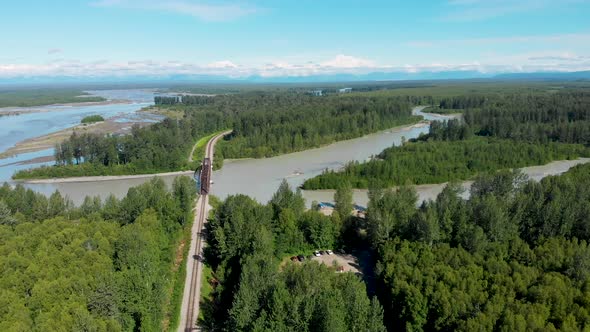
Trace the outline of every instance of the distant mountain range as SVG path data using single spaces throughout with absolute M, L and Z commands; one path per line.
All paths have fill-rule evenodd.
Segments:
M 333 82 L 382 81 L 427 80 L 483 79 L 512 80 L 590 80 L 590 71 L 568 72 L 543 72 L 521 73 L 504 73 L 500 74 L 490 73 L 484 73 L 477 71 L 442 71 L 440 72 L 418 72 L 414 73 L 404 72 L 376 72 L 365 74 L 333 74 L 302 76 L 283 76 L 275 77 L 253 76 L 238 78 L 234 78 L 226 76 L 204 75 L 178 75 L 156 76 L 83 76 L 78 77 L 66 76 L 48 76 L 5 78 L 0 78 L 0 85 L 26 85 L 69 84 L 90 83 L 94 84 L 123 83 L 151 84 L 155 83 L 168 84 L 191 83 L 300 83 Z

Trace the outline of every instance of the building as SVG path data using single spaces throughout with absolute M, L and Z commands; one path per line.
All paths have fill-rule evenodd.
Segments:
M 321 202 L 317 204 L 320 212 L 325 215 L 328 216 L 332 215 L 333 211 L 334 211 L 335 205 L 331 203 L 327 202 Z
M 314 96 L 321 96 L 323 95 L 323 91 L 321 90 L 312 90 L 314 91 L 310 91 L 310 94 Z
M 366 208 L 362 206 L 355 204 L 353 204 L 353 215 L 355 215 L 360 218 L 366 218 Z
M 348 93 L 352 92 L 352 88 L 342 88 L 338 90 L 340 94 L 341 93 Z

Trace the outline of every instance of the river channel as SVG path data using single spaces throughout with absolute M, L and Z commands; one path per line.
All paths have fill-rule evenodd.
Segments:
M 143 108 L 153 104 L 155 90 L 132 89 L 128 90 L 100 90 L 86 91 L 91 95 L 100 96 L 106 99 L 105 103 L 90 104 L 54 105 L 30 107 L 20 107 L 0 108 L 0 114 L 14 112 L 23 112 L 17 115 L 0 116 L 0 152 L 5 151 L 20 141 L 45 135 L 78 125 L 83 118 L 89 115 L 100 115 L 107 119 L 117 117 L 117 122 L 130 123 L 144 120 L 137 120 L 137 112 Z M 0 159 L 0 181 L 8 181 L 16 171 L 33 167 L 53 164 L 53 162 L 26 164 L 22 163 L 29 160 L 53 155 L 53 148 L 39 151 L 20 154 Z M 152 122 L 151 118 L 144 121 Z
M 213 173 L 212 193 L 223 199 L 229 195 L 244 194 L 264 203 L 270 199 L 282 180 L 286 179 L 294 187 L 298 187 L 307 179 L 315 176 L 327 169 L 338 169 L 351 160 L 365 161 L 393 144 L 399 145 L 404 137 L 408 139 L 418 137 L 421 133 L 428 133 L 429 125 L 426 121 L 415 125 L 394 128 L 358 138 L 334 143 L 327 146 L 270 158 L 252 159 L 226 160 L 222 169 Z M 95 181 L 40 184 L 24 184 L 29 188 L 47 195 L 57 190 L 71 198 L 78 205 L 86 195 L 106 197 L 111 193 L 118 197 L 124 196 L 129 188 L 145 182 L 150 178 L 138 178 L 134 179 L 121 179 L 109 181 Z M 529 173 L 535 180 L 547 175 L 562 173 L 577 163 L 590 161 L 587 159 L 576 161 L 560 161 L 541 166 L 525 168 L 525 173 Z M 442 189 L 443 185 L 420 185 L 416 188 L 421 199 L 433 199 Z M 332 201 L 333 191 L 304 191 L 308 205 L 313 201 Z M 437 121 L 455 118 L 453 115 L 440 115 L 421 112 L 423 107 L 417 107 L 412 111 L 417 115 L 422 115 L 427 121 Z M 355 191 L 354 198 L 357 204 L 367 205 L 366 191 Z M 161 176 L 167 184 L 171 184 L 177 175 Z M 466 181 L 465 188 L 469 187 L 470 183 Z

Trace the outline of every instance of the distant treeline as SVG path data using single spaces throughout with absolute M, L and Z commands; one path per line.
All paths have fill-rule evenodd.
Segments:
M 409 102 L 403 97 L 340 97 L 314 98 L 306 95 L 254 93 L 242 95 L 222 95 L 214 97 L 190 96 L 186 101 L 196 104 L 161 106 L 184 112 L 183 118 L 179 121 L 168 119 L 146 128 L 133 127 L 128 136 L 103 136 L 92 134 L 75 134 L 68 140 L 56 146 L 55 151 L 56 166 L 18 172 L 15 178 L 48 177 L 60 177 L 81 173 L 78 164 L 83 164 L 88 175 L 130 172 L 127 174 L 174 171 L 191 167 L 187 163 L 188 154 L 198 138 L 231 127 L 234 133 L 216 149 L 217 158 L 265 157 L 307 149 L 345 139 L 356 137 L 383 129 L 419 121 L 418 117 L 412 116 Z
M 79 208 L 55 191 L 49 198 L 18 185 L 13 189 L 6 184 L 0 188 L 0 305 L 0 331 L 165 331 L 164 321 L 168 322 L 167 328 L 175 329 L 184 279 L 177 259 L 177 248 L 190 223 L 195 192 L 194 181 L 187 176 L 175 179 L 172 192 L 168 191 L 163 181 L 158 179 L 129 190 L 125 198 L 120 200 L 111 195 L 104 201 L 97 197 L 87 197 Z
M 488 98 L 457 97 L 452 99 L 455 107 L 468 107 L 464 113 L 464 121 L 432 122 L 429 134 L 405 145 L 386 149 L 376 159 L 363 164 L 349 163 L 342 172 L 327 172 L 304 183 L 305 189 L 320 189 L 335 188 L 340 181 L 347 180 L 357 187 L 366 188 L 373 181 L 379 181 L 386 185 L 437 183 L 468 178 L 480 172 L 487 172 L 499 169 L 544 164 L 553 160 L 572 159 L 589 155 L 590 133 L 590 93 L 573 91 L 551 94 L 492 95 Z M 468 108 L 476 105 L 476 109 Z
M 46 105 L 55 104 L 75 103 L 84 102 L 94 102 L 103 101 L 107 100 L 98 96 L 90 96 L 86 93 L 80 90 L 62 89 L 24 89 L 18 90 L 0 91 L 0 107 L 25 107 Z
M 174 105 L 178 104 L 191 105 L 203 105 L 215 102 L 214 101 L 212 96 L 187 95 L 182 95 L 178 96 L 155 96 L 154 101 L 155 105 Z
M 564 92 L 560 93 L 537 95 L 522 95 L 506 96 L 502 100 L 488 103 L 476 110 L 467 110 L 464 114 L 465 122 L 474 129 L 477 135 L 507 138 L 535 142 L 542 142 L 553 141 L 567 143 L 573 143 L 590 144 L 590 92 Z

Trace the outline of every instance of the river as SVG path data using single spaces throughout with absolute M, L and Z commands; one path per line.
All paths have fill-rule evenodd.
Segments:
M 429 126 L 426 122 L 417 125 L 394 128 L 354 139 L 338 142 L 322 147 L 270 158 L 226 160 L 222 169 L 214 172 L 211 192 L 222 199 L 233 194 L 244 194 L 264 203 L 270 199 L 283 179 L 287 179 L 291 186 L 298 187 L 307 179 L 316 176 L 326 169 L 339 169 L 350 160 L 365 161 L 393 144 L 400 145 L 403 136 L 407 139 L 418 137 L 421 133 L 428 133 Z M 24 186 L 47 195 L 57 190 L 68 196 L 77 204 L 81 203 L 85 195 L 97 195 L 104 198 L 111 193 L 118 197 L 124 196 L 129 188 L 147 182 L 149 178 L 106 181 L 77 182 L 42 184 L 28 184 Z M 590 161 L 588 158 L 580 161 L 559 161 L 542 166 L 528 167 L 523 170 L 534 179 L 539 179 L 546 175 L 562 173 L 577 163 Z M 432 199 L 441 191 L 443 184 L 415 186 L 421 199 Z M 333 191 L 303 191 L 308 204 L 312 201 L 332 201 Z M 412 112 L 417 115 L 421 115 L 428 121 L 444 120 L 457 117 L 456 115 L 440 115 L 421 112 L 423 107 L 416 107 Z M 357 190 L 354 194 L 355 203 L 362 205 L 367 204 L 366 191 Z M 161 177 L 169 186 L 177 175 L 169 175 Z M 463 185 L 467 188 L 471 184 L 467 182 Z
M 124 102 L 93 105 L 76 104 L 72 105 L 53 105 L 21 108 L 15 107 L 0 109 L 0 113 L 7 110 L 30 112 L 17 115 L 5 116 L 0 117 L 0 152 L 5 151 L 20 141 L 45 135 L 78 125 L 85 116 L 92 115 L 100 115 L 106 118 L 118 117 L 117 122 L 131 122 L 138 121 L 136 114 L 142 108 L 153 105 L 155 90 L 98 90 L 86 91 L 92 95 L 104 97 L 108 101 L 124 101 Z M 0 159 L 0 181 L 8 181 L 15 171 L 43 165 L 49 165 L 54 163 L 52 162 L 29 164 L 20 164 L 24 161 L 53 155 L 53 148 L 40 151 L 21 154 L 6 158 Z M 153 121 L 153 119 L 147 119 L 144 121 Z

